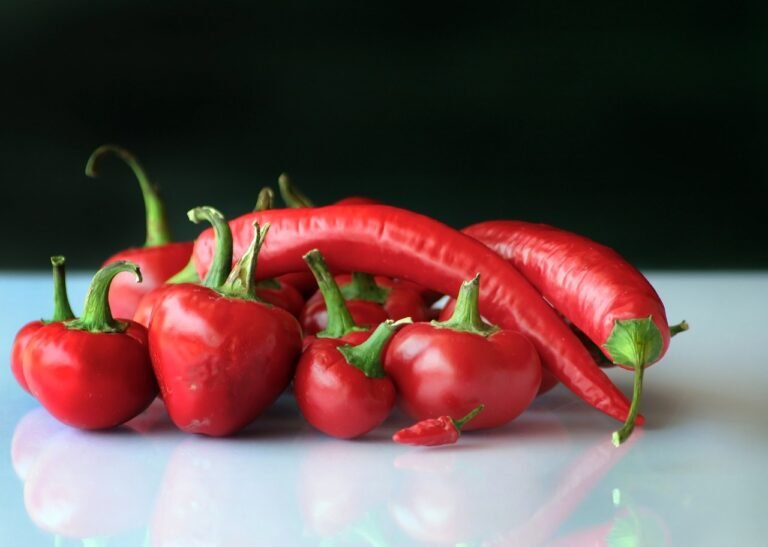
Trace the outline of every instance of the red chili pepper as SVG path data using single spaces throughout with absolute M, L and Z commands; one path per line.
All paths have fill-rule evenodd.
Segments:
M 484 405 L 480 404 L 462 418 L 457 420 L 449 416 L 445 415 L 434 418 L 425 419 L 409 427 L 397 431 L 393 436 L 393 441 L 402 444 L 421 446 L 435 446 L 456 443 L 460 436 L 463 426 L 484 409 Z
M 23 369 L 23 353 L 28 344 L 31 337 L 47 324 L 69 320 L 75 318 L 69 303 L 66 289 L 65 272 L 65 258 L 61 256 L 54 256 L 50 259 L 53 269 L 53 286 L 54 306 L 52 320 L 38 320 L 29 322 L 19 330 L 13 342 L 11 356 L 11 371 L 19 385 L 28 392 L 30 391 Z
M 503 330 L 482 320 L 478 307 L 480 285 L 478 276 L 462 284 L 454 313 L 448 321 L 416 324 L 404 328 L 392 341 L 385 357 L 385 369 L 395 382 L 403 408 L 413 419 L 424 419 L 437 415 L 462 415 L 482 401 L 486 407 L 483 413 L 468 426 L 473 429 L 498 427 L 507 423 L 522 413 L 534 399 L 541 381 L 540 359 L 533 345 L 524 335 L 512 330 Z
M 103 145 L 92 153 L 86 165 L 85 172 L 88 177 L 97 177 L 99 173 L 98 166 L 103 157 L 113 153 L 127 163 L 137 178 L 141 188 L 146 212 L 146 240 L 143 247 L 126 249 L 113 255 L 106 260 L 103 265 L 125 260 L 138 264 L 142 271 L 143 279 L 142 284 L 136 284 L 127 276 L 118 276 L 112 283 L 109 295 L 109 303 L 114 316 L 120 318 L 132 318 L 142 296 L 153 289 L 162 285 L 170 278 L 181 271 L 188 262 L 192 251 L 192 242 L 173 242 L 166 216 L 165 206 L 156 187 L 152 185 L 143 168 L 133 154 L 121 147 L 113 145 Z M 195 272 L 187 270 L 188 275 Z
M 357 345 L 346 344 L 343 340 L 330 338 L 319 338 L 307 346 L 299 362 L 294 379 L 294 392 L 301 413 L 313 427 L 333 437 L 348 439 L 363 435 L 376 427 L 386 419 L 395 403 L 396 395 L 393 383 L 384 373 L 382 362 L 382 354 L 391 337 L 400 325 L 412 322 L 407 318 L 397 321 L 387 320 L 379 325 L 367 340 Z M 306 259 L 313 260 L 311 252 Z
M 614 444 L 618 445 L 631 434 L 640 403 L 644 368 L 661 359 L 667 350 L 672 332 L 688 328 L 685 323 L 670 329 L 663 304 L 657 293 L 642 274 L 613 250 L 582 236 L 550 226 L 519 221 L 491 221 L 469 226 L 464 232 L 491 248 L 513 264 L 551 304 L 597 345 L 614 364 L 635 371 L 632 405 L 624 426 L 614 434 Z
M 132 272 L 140 282 L 141 274 L 138 265 L 122 261 L 104 267 L 95 274 L 87 294 L 82 317 L 68 321 L 51 323 L 42 327 L 29 341 L 23 354 L 24 374 L 32 393 L 51 414 L 62 422 L 75 427 L 87 429 L 103 429 L 113 427 L 128 421 L 146 409 L 158 393 L 158 389 L 148 354 L 146 328 L 132 321 L 120 321 L 113 319 L 107 299 L 110 282 L 120 272 Z
M 283 209 L 248 214 L 230 222 L 236 257 L 241 254 L 247 241 L 250 224 L 255 220 L 272 223 L 270 240 L 263 250 L 264 264 L 259 276 L 269 277 L 302 270 L 305 266 L 300 257 L 311 249 L 319 248 L 331 267 L 344 271 L 364 271 L 412 281 L 427 288 L 454 296 L 461 282 L 479 272 L 489 279 L 483 286 L 480 302 L 483 315 L 502 328 L 516 330 L 528 336 L 535 346 L 545 366 L 578 396 L 596 408 L 620 420 L 628 418 L 629 402 L 594 361 L 575 335 L 528 281 L 502 258 L 478 242 L 429 217 L 393 207 L 371 205 L 316 208 L 312 209 Z M 196 241 L 193 256 L 198 273 L 206 273 L 214 250 L 211 229 L 203 232 Z
M 257 257 L 269 226 L 260 229 L 254 222 L 251 243 L 227 278 L 230 261 L 221 258 L 232 253 L 227 240 L 218 241 L 217 259 L 203 285 L 182 284 L 171 287 L 155 309 L 149 331 L 151 356 L 164 401 L 173 422 L 182 430 L 214 436 L 233 434 L 246 426 L 262 413 L 280 395 L 290 382 L 302 345 L 300 324 L 287 311 L 258 301 L 254 277 Z

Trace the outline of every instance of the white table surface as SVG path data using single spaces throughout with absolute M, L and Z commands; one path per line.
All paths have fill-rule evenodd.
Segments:
M 127 426 L 108 433 L 85 433 L 58 424 L 14 382 L 8 367 L 12 337 L 24 322 L 50 314 L 50 283 L 48 274 L 0 274 L 0 344 L 5 361 L 0 378 L 0 546 L 103 545 L 109 546 L 372 545 L 483 545 L 768 546 L 765 494 L 768 490 L 768 360 L 765 349 L 768 338 L 768 273 L 653 273 L 648 276 L 663 298 L 671 323 L 687 318 L 692 330 L 675 338 L 667 356 L 647 373 L 644 406 L 647 424 L 629 445 L 614 450 L 609 439 L 616 424 L 559 387 L 539 399 L 516 422 L 495 431 L 467 433 L 456 446 L 428 449 L 399 446 L 388 440 L 394 430 L 408 422 L 398 412 L 374 433 L 357 442 L 328 439 L 305 424 L 287 395 L 244 434 L 232 439 L 210 439 L 178 433 L 158 405 Z M 86 275 L 70 275 L 70 296 L 77 312 L 85 291 Z M 627 391 L 631 383 L 631 374 L 617 370 L 609 373 Z

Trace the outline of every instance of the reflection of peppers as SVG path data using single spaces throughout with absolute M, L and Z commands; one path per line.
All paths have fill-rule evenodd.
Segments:
M 321 251 L 331 267 L 344 271 L 364 271 L 412 281 L 427 288 L 454 296 L 461 282 L 479 272 L 488 278 L 481 295 L 482 314 L 503 328 L 517 330 L 529 337 L 547 367 L 572 391 L 594 407 L 620 420 L 626 419 L 630 407 L 627 399 L 598 367 L 580 341 L 521 274 L 495 253 L 476 241 L 439 222 L 419 214 L 392 207 L 371 205 L 298 209 L 283 209 L 248 214 L 231 221 L 236 256 L 241 255 L 249 240 L 251 223 L 255 220 L 272 223 L 270 241 L 263 250 L 264 266 L 259 275 L 267 277 L 303 270 L 302 255 L 315 247 Z M 195 242 L 194 258 L 199 274 L 207 271 L 213 254 L 212 233 L 206 229 Z
M 110 288 L 109 301 L 113 316 L 120 318 L 132 318 L 141 297 L 151 290 L 162 285 L 165 281 L 179 272 L 188 262 L 192 247 L 192 242 L 173 242 L 167 220 L 165 206 L 156 188 L 150 182 L 143 168 L 132 154 L 123 148 L 113 145 L 103 145 L 95 150 L 88 159 L 85 170 L 86 176 L 97 177 L 99 173 L 98 167 L 102 158 L 110 154 L 116 155 L 128 164 L 138 180 L 143 196 L 146 213 L 146 241 L 143 247 L 124 250 L 113 255 L 105 261 L 104 265 L 123 260 L 128 260 L 140 265 L 143 277 L 143 283 L 137 285 L 127 276 L 117 276 Z
M 462 284 L 454 314 L 445 322 L 422 323 L 405 327 L 392 341 L 385 358 L 385 368 L 395 382 L 403 408 L 413 418 L 419 420 L 441 415 L 462 416 L 482 402 L 485 406 L 483 413 L 467 425 L 468 429 L 490 428 L 504 425 L 522 413 L 534 399 L 541 380 L 540 360 L 533 345 L 524 335 L 512 330 L 503 330 L 482 320 L 478 309 L 479 277 Z
M 157 386 L 148 354 L 146 328 L 132 321 L 113 320 L 107 300 L 110 282 L 120 272 L 132 272 L 141 281 L 140 269 L 134 264 L 122 261 L 107 265 L 96 273 L 88 290 L 81 318 L 61 323 L 51 323 L 41 328 L 29 341 L 23 355 L 24 373 L 32 393 L 51 414 L 64 423 L 84 429 L 105 429 L 121 424 L 141 413 L 157 395 Z
M 393 440 L 398 443 L 419 446 L 433 446 L 457 443 L 463 426 L 483 410 L 484 405 L 480 404 L 462 418 L 456 419 L 449 416 L 441 416 L 423 420 L 413 425 L 398 431 L 393 435 Z
M 644 368 L 659 360 L 667 350 L 672 332 L 667 322 L 664 306 L 654 289 L 642 274 L 613 250 L 579 235 L 549 226 L 518 221 L 490 221 L 470 226 L 463 231 L 491 248 L 513 264 L 541 293 L 545 299 L 549 302 L 599 347 L 611 361 L 618 365 L 635 371 L 632 405 L 624 426 L 614 434 L 614 445 L 624 441 L 632 432 L 640 401 Z M 684 323 L 674 329 L 684 329 L 688 326 Z
M 218 260 L 203 286 L 187 284 L 176 285 L 168 291 L 154 311 L 149 333 L 152 360 L 166 406 L 173 421 L 181 430 L 215 436 L 233 434 L 248 425 L 280 395 L 291 379 L 295 362 L 301 350 L 301 329 L 296 319 L 284 310 L 257 300 L 254 276 L 258 254 L 269 226 L 260 229 L 256 223 L 252 228 L 252 242 L 227 278 L 230 261 Z M 224 249 L 226 242 L 220 242 L 217 252 L 220 257 L 231 253 L 231 249 Z
M 67 297 L 65 275 L 65 258 L 61 256 L 54 256 L 50 258 L 53 269 L 53 284 L 54 306 L 53 315 L 50 321 L 38 320 L 27 323 L 18 332 L 13 343 L 11 357 L 11 370 L 19 385 L 29 393 L 30 390 L 24 376 L 22 355 L 31 337 L 47 323 L 69 320 L 75 317 L 72 311 Z

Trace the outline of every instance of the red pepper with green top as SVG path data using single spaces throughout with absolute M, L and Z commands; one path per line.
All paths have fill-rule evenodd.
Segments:
M 157 188 L 151 183 L 145 171 L 134 155 L 124 148 L 114 145 L 103 145 L 96 149 L 88 159 L 85 170 L 87 176 L 96 178 L 99 174 L 99 166 L 105 156 L 115 155 L 121 159 L 131 168 L 139 183 L 144 200 L 146 215 L 146 240 L 143 247 L 131 248 L 116 253 L 104 261 L 104 265 L 125 260 L 131 261 L 140 266 L 143 276 L 143 284 L 134 284 L 129 276 L 118 276 L 112 283 L 109 295 L 110 306 L 115 317 L 126 318 L 133 317 L 142 296 L 148 292 L 162 285 L 189 263 L 193 242 L 173 242 L 164 204 Z M 196 279 L 194 270 L 190 268 L 185 274 Z
M 51 323 L 42 327 L 30 339 L 23 353 L 24 374 L 31 392 L 50 413 L 61 422 L 83 429 L 107 429 L 124 423 L 146 409 L 159 392 L 148 353 L 146 328 L 131 320 L 114 320 L 106 297 L 113 277 L 122 272 L 132 272 L 140 282 L 141 274 L 138 265 L 122 260 L 103 267 L 93 278 L 86 297 L 83 314 L 79 319 Z
M 65 258 L 61 256 L 54 256 L 50 259 L 53 270 L 53 290 L 54 302 L 53 315 L 50 320 L 37 320 L 29 322 L 19 330 L 13 342 L 11 356 L 11 371 L 18 384 L 26 391 L 30 392 L 28 384 L 24 375 L 23 364 L 23 353 L 31 338 L 35 334 L 46 324 L 74 319 L 75 317 L 68 300 L 65 276 Z
M 396 432 L 393 436 L 393 441 L 402 444 L 418 446 L 436 446 L 456 443 L 465 424 L 471 420 L 484 409 L 484 405 L 480 404 L 462 418 L 456 419 L 446 415 L 435 418 L 429 418 Z
M 296 319 L 285 310 L 263 302 L 258 298 L 255 279 L 256 261 L 269 226 L 253 223 L 250 245 L 227 277 L 232 260 L 216 260 L 203 285 L 182 284 L 172 287 L 155 308 L 149 330 L 150 353 L 165 405 L 173 422 L 184 431 L 212 436 L 226 436 L 240 431 L 260 415 L 288 386 L 302 347 L 301 328 Z M 217 258 L 232 254 L 226 241 L 217 243 Z

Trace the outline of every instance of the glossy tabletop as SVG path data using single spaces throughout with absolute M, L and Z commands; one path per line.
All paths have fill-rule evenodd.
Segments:
M 81 432 L 59 424 L 15 384 L 7 365 L 14 332 L 26 321 L 49 314 L 50 284 L 47 274 L 0 274 L 0 345 L 4 361 L 0 382 L 0 546 L 299 546 L 303 545 L 664 546 L 768 546 L 766 506 L 768 447 L 768 360 L 765 356 L 768 274 L 650 273 L 649 277 L 666 304 L 671 323 L 686 318 L 692 329 L 674 339 L 668 355 L 647 373 L 644 407 L 646 426 L 619 450 L 611 446 L 610 433 L 618 424 L 582 403 L 561 386 L 541 397 L 514 423 L 493 431 L 467 433 L 457 445 L 426 450 L 392 444 L 390 434 L 409 422 L 397 411 L 380 429 L 358 441 L 338 441 L 314 431 L 304 422 L 287 394 L 243 434 L 231 439 L 210 439 L 177 432 L 158 403 L 125 427 L 102 433 Z M 70 275 L 70 296 L 77 312 L 85 291 L 86 276 Z M 608 372 L 626 392 L 633 378 L 623 370 Z

